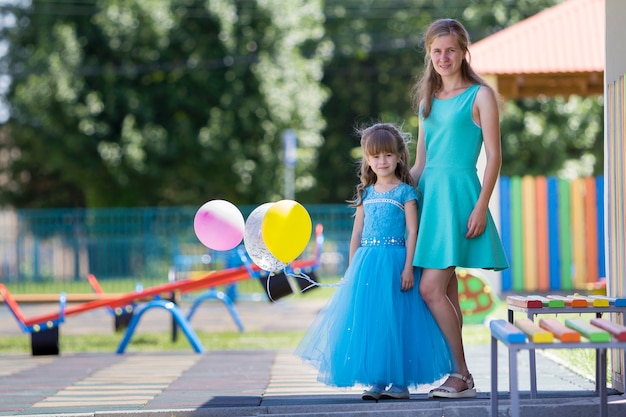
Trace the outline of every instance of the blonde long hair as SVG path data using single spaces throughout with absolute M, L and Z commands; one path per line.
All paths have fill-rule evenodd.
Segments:
M 394 153 L 398 158 L 398 163 L 395 170 L 395 175 L 403 182 L 413 186 L 413 180 L 410 174 L 408 142 L 410 141 L 410 134 L 402 132 L 395 125 L 388 123 L 378 123 L 359 131 L 361 138 L 361 146 L 363 153 L 363 157 L 360 164 L 359 173 L 360 182 L 356 187 L 355 195 L 354 199 L 349 201 L 351 207 L 356 207 L 362 204 L 365 193 L 367 187 L 376 183 L 377 177 L 366 160 L 368 155 L 376 155 L 382 153 Z
M 471 59 L 469 51 L 470 40 L 468 32 L 461 23 L 453 19 L 440 19 L 433 22 L 428 28 L 425 34 L 424 41 L 425 50 L 424 67 L 424 72 L 421 78 L 416 82 L 411 91 L 412 107 L 416 114 L 420 115 L 424 118 L 428 117 L 432 108 L 432 101 L 436 93 L 443 87 L 442 78 L 435 70 L 430 55 L 430 51 L 433 41 L 440 36 L 453 35 L 457 41 L 460 48 L 464 56 L 461 65 L 461 74 L 463 79 L 472 83 L 484 85 L 490 88 L 486 83 L 471 67 L 468 58 Z

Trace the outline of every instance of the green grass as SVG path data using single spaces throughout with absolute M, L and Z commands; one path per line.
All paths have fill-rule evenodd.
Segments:
M 18 283 L 3 283 L 12 294 L 60 294 L 61 292 L 83 294 L 91 294 L 93 291 L 86 278 L 85 279 L 76 281 L 43 281 L 39 282 L 25 281 Z M 105 293 L 123 293 L 134 292 L 139 282 L 144 288 L 148 288 L 168 283 L 166 279 L 150 279 L 144 278 L 137 280 L 126 278 L 122 278 L 104 279 L 99 280 L 100 285 Z M 260 281 L 256 279 L 246 279 L 237 282 L 237 291 L 242 294 L 263 293 L 264 290 Z M 313 296 L 316 298 L 327 298 L 335 288 L 323 287 L 316 288 L 316 291 L 307 292 L 307 296 Z M 323 284 L 332 284 L 339 281 L 341 277 L 324 277 L 319 280 Z

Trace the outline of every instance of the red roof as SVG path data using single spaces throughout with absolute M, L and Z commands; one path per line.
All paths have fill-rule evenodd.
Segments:
M 479 74 L 512 74 L 604 72 L 605 34 L 605 0 L 566 0 L 531 17 L 498 32 L 470 46 L 471 65 Z

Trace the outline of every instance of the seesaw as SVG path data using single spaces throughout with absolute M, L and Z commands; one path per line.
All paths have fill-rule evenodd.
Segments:
M 242 266 L 218 271 L 212 271 L 205 275 L 167 283 L 116 296 L 109 296 L 97 290 L 102 295 L 101 299 L 91 301 L 67 307 L 67 302 L 64 292 L 59 295 L 59 310 L 31 317 L 26 317 L 13 297 L 5 286 L 0 283 L 0 294 L 24 333 L 31 333 L 31 349 L 33 356 L 42 355 L 59 355 L 59 342 L 58 326 L 64 322 L 66 317 L 101 308 L 114 309 L 126 309 L 140 301 L 152 299 L 135 310 L 116 353 L 123 353 L 134 332 L 135 328 L 143 314 L 148 310 L 154 308 L 160 308 L 165 309 L 171 313 L 176 324 L 181 328 L 196 352 L 201 353 L 205 350 L 188 322 L 201 299 L 195 303 L 190 314 L 186 318 L 172 300 L 161 300 L 161 294 L 185 293 L 233 283 L 240 280 L 249 279 L 252 271 L 256 276 L 261 271 L 259 266 L 247 264 Z M 319 265 L 319 255 L 312 259 L 294 261 L 286 269 L 290 272 L 310 269 Z M 100 288 L 92 275 L 90 282 L 94 289 Z
M 213 271 L 201 277 L 187 279 L 163 284 L 130 293 L 114 296 L 105 296 L 100 299 L 71 306 L 67 306 L 65 294 L 61 294 L 59 298 L 59 310 L 31 317 L 25 317 L 18 304 L 4 285 L 0 283 L 0 294 L 23 331 L 31 334 L 31 349 L 33 355 L 50 355 L 59 353 L 58 338 L 58 326 L 65 321 L 66 317 L 101 308 L 121 308 L 132 304 L 137 301 L 158 297 L 141 306 L 135 313 L 131 324 L 136 324 L 143 313 L 150 308 L 160 307 L 170 311 L 177 323 L 185 333 L 195 350 L 200 353 L 203 349 L 189 323 L 173 302 L 159 299 L 161 294 L 176 292 L 190 292 L 210 287 L 228 284 L 251 277 L 244 266 L 217 271 Z M 135 328 L 129 325 L 124 340 L 130 339 Z M 124 349 L 121 344 L 118 353 L 122 353 Z

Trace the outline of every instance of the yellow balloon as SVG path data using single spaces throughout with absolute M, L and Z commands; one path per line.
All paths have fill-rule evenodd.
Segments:
M 302 205 L 295 201 L 291 200 L 281 200 L 272 204 L 266 212 L 263 218 L 261 230 L 264 242 L 269 251 L 281 262 L 288 263 L 292 261 L 300 255 L 304 250 L 309 242 L 312 231 L 312 224 L 311 219 L 307 211 Z

